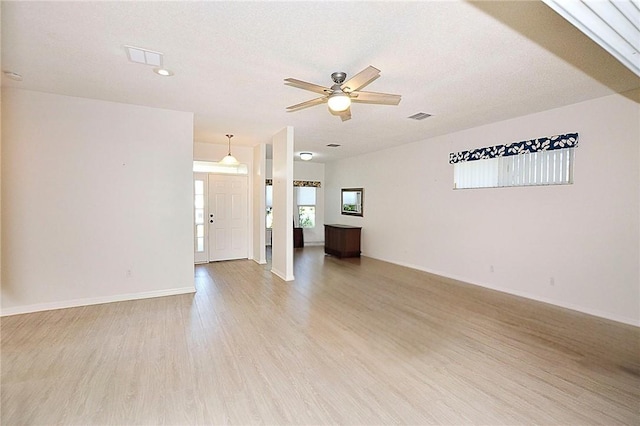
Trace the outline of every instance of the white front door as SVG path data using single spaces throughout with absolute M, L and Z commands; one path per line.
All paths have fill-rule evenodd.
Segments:
M 247 176 L 229 175 L 217 175 L 209 174 L 208 183 L 208 211 L 207 216 L 208 228 L 208 245 L 209 261 L 239 259 L 248 257 L 248 248 L 247 244 L 248 230 Z

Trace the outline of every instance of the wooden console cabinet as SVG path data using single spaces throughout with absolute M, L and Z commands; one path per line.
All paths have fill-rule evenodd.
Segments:
M 333 225 L 325 225 L 325 253 L 333 255 L 340 258 L 347 257 L 360 257 L 360 249 L 361 227 L 357 227 L 345 225 L 331 224 Z
M 304 241 L 303 228 L 294 227 L 293 230 L 294 248 L 303 248 L 304 246 Z

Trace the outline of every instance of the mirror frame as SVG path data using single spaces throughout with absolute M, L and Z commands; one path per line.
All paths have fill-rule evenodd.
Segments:
M 341 188 L 341 213 L 344 215 L 358 216 L 361 217 L 363 216 L 364 192 L 364 188 Z M 355 205 L 357 210 L 353 210 L 345 209 L 344 196 L 345 198 L 345 192 L 359 192 L 360 203 Z

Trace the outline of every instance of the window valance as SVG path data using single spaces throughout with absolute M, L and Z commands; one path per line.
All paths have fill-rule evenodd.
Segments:
M 321 186 L 321 182 L 319 181 L 312 181 L 298 180 L 294 180 L 293 182 L 293 186 L 296 187 L 313 187 L 320 188 Z M 266 179 L 266 185 L 269 186 L 273 184 L 271 179 Z
M 567 133 L 567 134 L 544 137 L 536 139 L 517 142 L 504 145 L 498 145 L 454 153 L 450 153 L 449 162 L 451 164 L 462 162 L 523 154 L 532 153 L 540 151 L 547 151 L 568 148 L 573 148 L 578 146 L 578 133 Z

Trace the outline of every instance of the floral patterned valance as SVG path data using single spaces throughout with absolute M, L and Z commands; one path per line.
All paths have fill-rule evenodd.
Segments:
M 296 187 L 313 187 L 320 188 L 321 186 L 321 182 L 319 181 L 310 181 L 298 180 L 294 180 L 293 182 L 293 186 Z M 266 185 L 268 186 L 273 184 L 271 179 L 266 179 Z
M 449 162 L 451 164 L 462 162 L 523 154 L 531 153 L 541 151 L 545 151 L 577 147 L 578 145 L 578 133 L 570 133 L 562 135 L 558 135 L 530 140 L 522 141 L 504 145 L 499 145 L 454 153 L 450 153 Z

